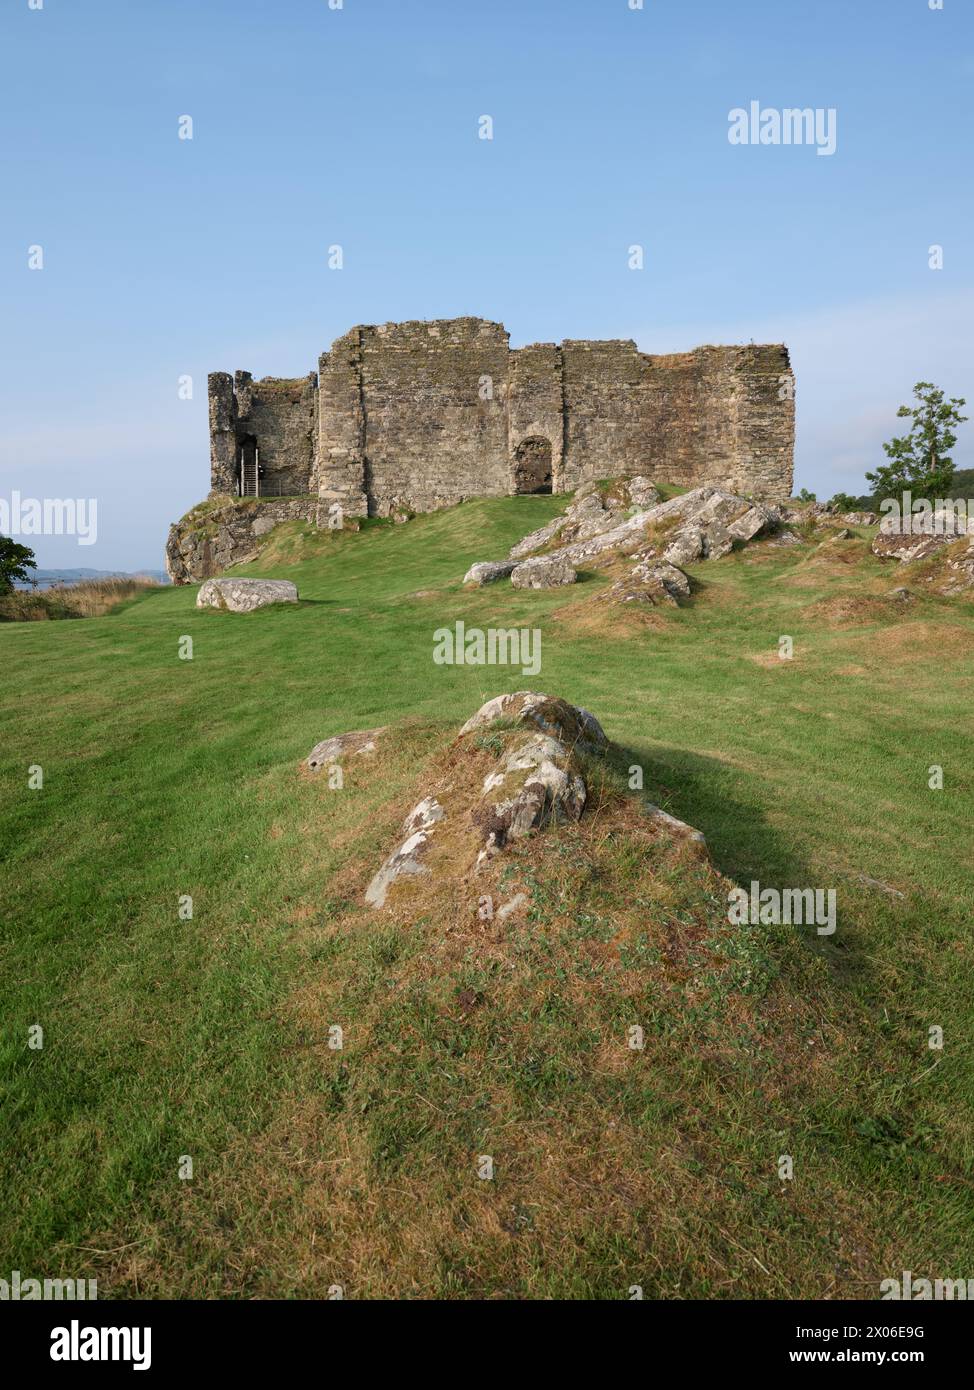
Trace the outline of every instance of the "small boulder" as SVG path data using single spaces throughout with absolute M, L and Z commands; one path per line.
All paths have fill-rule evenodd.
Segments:
M 299 600 L 296 586 L 291 581 L 241 578 L 208 579 L 201 587 L 195 604 L 199 608 L 209 607 L 239 613 L 247 613 L 265 606 L 281 603 L 295 603 Z
M 511 574 L 511 581 L 514 587 L 525 589 L 544 589 L 576 583 L 577 573 L 571 562 L 562 555 L 537 557 L 523 561 L 514 568 Z
M 688 577 L 677 566 L 658 559 L 651 551 L 647 556 L 636 557 L 637 561 L 628 575 L 614 584 L 598 597 L 610 602 L 619 603 L 639 603 L 653 605 L 665 603 L 677 606 L 681 599 L 689 597 L 691 591 Z
M 504 561 L 502 562 L 479 562 L 472 565 L 465 575 L 463 581 L 464 585 L 475 585 L 479 587 L 509 577 L 516 567 L 516 561 Z
M 318 772 L 324 767 L 334 765 L 347 756 L 369 756 L 376 751 L 376 741 L 385 731 L 385 726 L 369 730 L 353 731 L 333 736 L 316 744 L 306 760 L 306 765 L 311 772 Z

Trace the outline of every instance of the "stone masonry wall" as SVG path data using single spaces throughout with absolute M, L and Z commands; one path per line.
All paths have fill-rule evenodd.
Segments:
M 469 497 L 507 494 L 510 490 L 507 472 L 507 423 L 504 395 L 510 357 L 507 334 L 501 325 L 472 318 L 438 323 L 402 323 L 362 329 L 361 368 L 365 438 L 365 485 L 371 513 L 384 516 L 397 509 L 431 510 Z
M 553 491 L 569 491 L 592 478 L 641 473 L 671 484 L 722 483 L 738 491 L 773 500 L 791 495 L 794 430 L 794 379 L 784 346 L 702 347 L 690 353 L 654 356 L 641 353 L 632 341 L 569 341 L 511 349 L 502 324 L 475 318 L 356 327 L 320 357 L 318 375 L 292 381 L 217 373 L 209 377 L 212 492 L 236 492 L 236 452 L 240 439 L 254 435 L 268 478 L 268 491 L 317 492 L 325 512 L 338 508 L 351 517 L 404 510 L 425 511 L 475 496 L 509 495 L 522 472 L 520 459 L 550 456 Z

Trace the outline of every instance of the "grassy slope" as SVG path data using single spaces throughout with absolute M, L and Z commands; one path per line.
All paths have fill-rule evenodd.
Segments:
M 585 604 L 599 581 L 551 594 L 461 590 L 458 578 L 473 559 L 493 558 L 558 508 L 549 497 L 486 501 L 358 535 L 313 537 L 298 522 L 280 532 L 259 570 L 298 581 L 303 604 L 242 617 L 195 611 L 195 589 L 161 590 L 106 618 L 0 629 L 7 691 L 1 756 L 4 854 L 0 1269 L 101 1276 L 105 1293 L 320 1294 L 334 1281 L 359 1294 L 623 1295 L 630 1282 L 662 1294 L 875 1295 L 880 1278 L 903 1270 L 961 1278 L 973 1268 L 970 1107 L 971 691 L 974 619 L 967 605 L 924 599 L 902 613 L 875 603 L 845 626 L 834 600 L 901 582 L 849 541 L 834 559 L 802 550 L 751 550 L 699 569 L 694 604 L 653 627 L 611 627 Z M 521 1189 L 477 1183 L 455 1152 L 457 1095 L 441 1091 L 461 1033 L 449 1006 L 475 959 L 448 960 L 436 981 L 437 923 L 415 940 L 348 908 L 386 849 L 424 761 L 486 697 L 529 685 L 584 704 L 645 769 L 648 794 L 705 831 L 718 868 L 742 882 L 839 887 L 840 930 L 830 943 L 768 933 L 768 1012 L 732 1037 L 715 1060 L 684 1017 L 661 1028 L 671 1043 L 648 1059 L 655 1086 L 616 1091 L 587 1070 L 581 1087 L 569 1061 L 584 1023 L 625 1017 L 625 990 L 607 974 L 590 1016 L 577 1000 L 558 1029 L 545 1014 L 544 1052 L 565 1064 L 536 1094 L 502 1094 L 489 1046 L 460 1085 L 496 1092 L 494 1113 L 463 1138 L 474 1146 L 552 1125 L 583 1167 L 596 1135 L 623 1123 L 639 1146 L 619 1151 L 636 1192 L 595 1171 L 570 1201 L 538 1183 L 539 1151 L 520 1175 Z M 542 627 L 543 674 L 432 665 L 432 631 L 461 617 L 467 624 Z M 336 731 L 406 720 L 405 732 L 376 775 L 335 798 L 295 767 L 316 740 Z M 358 1012 L 374 1028 L 450 1016 L 450 1035 L 383 1066 L 383 1052 L 338 1057 L 323 1046 L 328 1022 Z M 578 943 L 559 917 L 557 970 L 535 939 L 517 959 L 523 990 L 579 975 Z M 449 1209 L 451 1223 L 423 1246 L 408 1212 Z M 527 1007 L 505 986 L 492 1005 L 512 1029 Z M 422 959 L 424 986 L 405 1013 L 399 986 Z M 344 1163 L 363 1176 L 338 1198 L 329 1185 Z M 777 1183 L 779 1152 L 796 1155 L 796 1182 Z M 905 902 L 858 882 L 861 873 L 902 890 Z M 776 660 L 780 635 L 795 636 L 795 661 Z M 44 791 L 26 790 L 29 764 L 44 766 Z M 928 790 L 927 768 L 944 765 L 946 791 Z M 44 1051 L 26 1049 L 27 1028 L 44 1024 Z M 563 1206 L 591 1211 L 589 1227 L 572 1227 Z M 945 1028 L 944 1053 L 925 1046 L 931 1024 Z M 184 1153 L 197 1164 L 192 1184 L 175 1179 Z M 178 919 L 178 895 L 193 894 L 194 920 Z M 182 635 L 194 637 L 194 660 L 177 658 Z

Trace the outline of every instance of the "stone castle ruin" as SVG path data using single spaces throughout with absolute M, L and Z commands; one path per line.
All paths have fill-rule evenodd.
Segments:
M 476 317 L 355 327 L 320 357 L 317 371 L 299 379 L 254 378 L 246 371 L 210 375 L 211 496 L 316 498 L 316 519 L 393 515 L 430 510 L 474 497 L 572 491 L 589 480 L 639 474 L 682 487 L 711 482 L 752 497 L 782 501 L 792 492 L 795 382 L 785 346 L 702 347 L 684 354 L 646 355 L 631 340 L 569 340 L 512 349 L 503 325 Z

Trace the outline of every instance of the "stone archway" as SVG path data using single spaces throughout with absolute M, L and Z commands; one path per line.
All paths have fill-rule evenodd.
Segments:
M 513 462 L 514 480 L 514 493 L 519 494 L 550 494 L 552 490 L 552 446 L 550 440 L 541 436 L 531 436 L 521 441 L 515 448 Z

